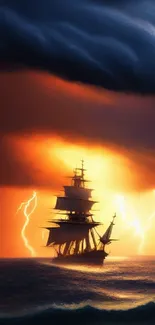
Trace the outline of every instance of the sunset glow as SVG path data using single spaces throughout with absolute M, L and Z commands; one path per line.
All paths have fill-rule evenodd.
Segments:
M 143 254 L 149 255 L 154 254 L 155 246 L 154 238 L 155 216 L 154 192 L 155 184 L 154 170 L 155 162 L 155 150 L 148 150 L 139 143 L 134 144 L 135 130 L 134 126 L 136 122 L 132 123 L 134 132 L 130 132 L 127 121 L 131 122 L 135 114 L 141 118 L 141 109 L 144 110 L 146 103 L 150 108 L 150 115 L 152 121 L 152 98 L 143 98 L 93 89 L 88 87 L 69 83 L 50 76 L 46 74 L 30 73 L 5 75 L 3 79 L 3 85 L 12 85 L 15 89 L 6 96 L 13 104 L 16 99 L 17 88 L 21 87 L 21 80 L 30 93 L 21 104 L 25 106 L 25 114 L 18 123 L 18 127 L 22 124 L 25 131 L 27 122 L 30 128 L 26 133 L 22 131 L 4 135 L 2 156 L 4 157 L 2 192 L 2 213 L 3 217 L 2 224 L 2 257 L 31 256 L 31 252 L 25 246 L 27 240 L 37 256 L 51 256 L 51 251 L 45 248 L 48 232 L 42 228 L 48 226 L 48 220 L 54 217 L 53 210 L 57 194 L 62 194 L 63 185 L 71 182 L 66 176 L 71 176 L 74 168 L 79 166 L 84 158 L 87 179 L 91 181 L 90 185 L 93 189 L 93 198 L 99 202 L 94 205 L 94 219 L 99 220 L 104 223 L 104 227 L 108 226 L 112 216 L 116 212 L 117 216 L 113 233 L 113 238 L 119 238 L 118 242 L 111 246 L 112 256 Z M 17 209 L 20 204 L 31 198 L 35 189 L 37 193 L 37 208 L 31 215 L 29 221 L 23 214 L 25 210 L 20 210 L 19 218 L 14 218 Z M 25 223 L 26 221 L 26 228 L 24 232 L 26 239 L 21 238 L 21 232 Z M 37 118 L 39 129 L 32 128 Z M 14 109 L 18 106 L 19 113 L 21 107 L 20 99 Z M 6 239 L 6 232 L 10 239 L 11 245 Z M 36 99 L 36 105 L 34 105 L 34 95 Z M 98 231 L 103 233 L 103 227 Z M 46 119 L 47 126 L 43 123 Z M 73 122 L 69 122 L 68 117 Z M 120 117 L 115 120 L 116 116 Z
M 130 243 L 134 244 L 133 254 L 144 254 L 152 253 L 154 245 L 152 228 L 155 222 L 154 195 L 154 191 L 140 192 L 126 191 L 126 182 L 129 186 L 134 180 L 131 176 L 128 169 L 126 171 L 127 161 L 122 155 L 115 155 L 107 149 L 103 149 L 90 147 L 87 148 L 83 145 L 73 145 L 56 138 L 48 140 L 46 143 L 40 138 L 34 138 L 30 144 L 28 140 L 20 139 L 14 143 L 16 150 L 19 150 L 19 145 L 29 160 L 33 159 L 34 153 L 37 162 L 37 146 L 46 155 L 45 166 L 42 165 L 42 170 L 51 164 L 51 177 L 58 177 L 58 183 L 57 190 L 52 193 L 49 189 L 46 195 L 46 201 L 40 192 L 40 197 L 37 203 L 37 197 L 35 192 L 26 203 L 26 200 L 19 206 L 26 219 L 21 231 L 23 241 L 28 250 L 30 255 L 35 256 L 40 256 L 41 246 L 45 246 L 47 238 L 47 230 L 38 230 L 38 222 L 41 227 L 47 225 L 47 221 L 54 216 L 52 211 L 55 201 L 54 195 L 61 193 L 62 187 L 65 183 L 71 182 L 66 176 L 71 176 L 74 168 L 81 164 L 81 159 L 85 160 L 86 175 L 87 179 L 91 181 L 91 187 L 94 189 L 93 194 L 93 198 L 97 199 L 98 203 L 94 205 L 94 219 L 102 221 L 106 227 L 111 220 L 112 215 L 116 212 L 117 216 L 115 224 L 113 237 L 119 239 L 119 242 L 115 244 L 115 249 L 117 256 L 119 251 L 121 255 L 126 251 L 128 255 L 132 255 L 130 251 Z M 122 242 L 127 235 L 125 250 L 123 248 Z M 57 163 L 62 167 L 61 172 L 61 179 L 58 170 Z M 33 235 L 34 232 L 39 233 L 34 243 Z M 49 251 L 44 249 L 41 254 L 49 254 Z M 29 151 L 32 145 L 35 149 L 31 152 Z M 35 210 L 37 205 L 37 215 L 35 218 Z M 34 218 L 33 226 L 30 216 Z M 40 167 L 43 162 L 40 159 Z M 123 194 L 123 182 L 125 183 Z M 103 232 L 102 227 L 99 232 Z M 32 248 L 29 243 L 33 243 Z M 118 187 L 121 191 L 117 192 Z M 149 252 L 148 251 L 148 243 L 149 245 Z M 54 169 L 52 172 L 52 165 Z

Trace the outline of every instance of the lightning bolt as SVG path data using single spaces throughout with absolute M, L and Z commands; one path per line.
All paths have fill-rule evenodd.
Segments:
M 28 249 L 33 257 L 36 256 L 36 253 L 32 246 L 30 245 L 25 233 L 25 232 L 30 220 L 30 216 L 32 215 L 35 210 L 37 206 L 37 195 L 35 191 L 34 190 L 32 197 L 27 201 L 22 202 L 17 210 L 16 215 L 24 206 L 24 210 L 25 222 L 21 231 L 21 235 L 24 242 L 25 247 Z M 28 214 L 28 209 L 33 202 L 33 206 L 29 213 Z
M 127 228 L 127 229 L 132 228 L 134 231 L 135 236 L 138 236 L 140 239 L 140 243 L 138 249 L 138 253 L 141 254 L 143 253 L 143 250 L 145 242 L 145 238 L 146 232 L 150 229 L 152 225 L 152 221 L 155 217 L 155 211 L 147 218 L 147 222 L 145 226 L 142 226 L 140 219 L 137 216 L 132 206 L 132 214 L 134 217 L 134 219 L 132 220 L 128 220 L 125 206 L 125 199 L 123 195 L 117 195 L 116 197 L 116 201 L 119 207 L 120 213 L 123 221 L 124 221 Z M 155 194 L 155 190 L 153 190 L 154 195 Z M 131 211 L 131 206 L 130 209 Z

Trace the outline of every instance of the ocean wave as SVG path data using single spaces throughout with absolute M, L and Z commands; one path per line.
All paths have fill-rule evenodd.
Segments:
M 131 309 L 123 310 L 108 310 L 96 308 L 89 305 L 86 305 L 82 307 L 72 306 L 74 307 L 59 306 L 53 305 L 52 307 L 48 307 L 36 308 L 35 311 L 28 312 L 22 316 L 8 316 L 0 315 L 0 324 L 3 325 L 16 324 L 16 325 L 20 324 L 24 325 L 33 323 L 37 321 L 37 325 L 47 322 L 59 324 L 65 323 L 70 324 L 74 323 L 75 324 L 97 324 L 104 321 L 104 323 L 117 324 L 121 323 L 130 324 L 130 323 L 134 324 L 154 324 L 155 320 L 155 302 L 152 301 L 145 304 Z

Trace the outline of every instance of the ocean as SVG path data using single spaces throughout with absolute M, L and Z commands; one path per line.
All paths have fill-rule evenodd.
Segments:
M 99 268 L 68 266 L 59 266 L 53 265 L 50 259 L 37 258 L 39 259 L 0 259 L 0 324 L 10 325 L 43 324 L 107 324 L 111 325 L 116 324 L 155 324 L 155 259 L 151 258 L 147 259 L 127 258 L 121 258 L 107 259 L 103 267 Z

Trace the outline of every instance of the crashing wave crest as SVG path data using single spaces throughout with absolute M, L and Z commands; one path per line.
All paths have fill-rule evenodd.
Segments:
M 64 321 L 68 324 L 83 324 L 87 323 L 92 324 L 96 324 L 100 322 L 104 322 L 113 324 L 114 323 L 121 323 L 119 322 L 131 323 L 136 322 L 136 324 L 140 323 L 147 324 L 154 324 L 155 320 L 155 302 L 150 302 L 143 305 L 139 306 L 135 308 L 126 310 L 107 310 L 95 308 L 91 306 L 86 306 L 78 308 L 67 308 L 59 306 L 55 306 L 48 308 L 44 306 L 44 310 L 36 310 L 31 313 L 27 313 L 26 315 L 18 317 L 17 316 L 13 317 L 2 316 L 0 319 L 0 324 L 20 324 L 24 325 L 31 322 L 37 322 L 37 324 L 41 324 L 48 321 L 52 321 L 52 323 L 60 324 L 64 323 Z

